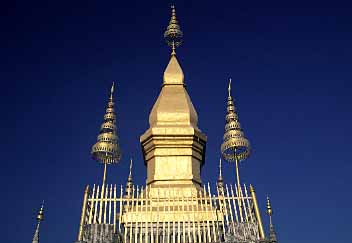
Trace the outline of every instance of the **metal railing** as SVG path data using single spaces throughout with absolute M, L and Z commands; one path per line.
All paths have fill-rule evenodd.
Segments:
M 131 193 L 127 195 L 122 186 L 111 185 L 95 186 L 90 190 L 88 185 L 85 191 L 78 240 L 85 240 L 84 230 L 94 225 L 109 225 L 113 234 L 118 235 L 124 243 L 170 243 L 223 242 L 226 238 L 234 237 L 239 241 L 254 241 L 265 237 L 262 231 L 262 225 L 254 191 L 252 187 L 248 191 L 246 185 L 226 185 L 222 186 L 216 185 L 216 194 L 212 194 L 209 183 L 198 190 L 196 194 L 191 196 L 182 194 L 182 192 L 172 188 L 168 189 L 171 196 L 161 196 L 158 189 L 151 186 L 142 187 L 136 186 L 131 187 Z

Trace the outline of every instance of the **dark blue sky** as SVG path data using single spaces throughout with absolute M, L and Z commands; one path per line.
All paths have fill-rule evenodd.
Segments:
M 264 218 L 265 196 L 270 194 L 274 211 L 274 221 L 280 242 L 293 243 L 313 243 L 350 242 L 351 194 L 351 136 L 352 22 L 350 5 L 336 1 L 279 1 L 175 1 L 177 13 L 184 35 L 184 45 L 176 51 L 184 72 L 187 88 L 199 116 L 199 128 L 208 135 L 206 161 L 202 174 L 203 181 L 215 182 L 223 132 L 228 78 L 233 78 L 233 92 L 242 126 L 253 147 L 253 156 L 241 165 L 241 181 L 255 185 Z M 66 243 L 75 241 L 78 228 L 84 185 L 101 182 L 102 166 L 90 159 L 90 147 L 95 142 L 104 113 L 110 85 L 114 79 L 117 83 L 116 101 L 118 116 L 118 128 L 123 154 L 122 163 L 108 168 L 108 181 L 117 184 L 125 183 L 128 173 L 128 161 L 131 156 L 135 159 L 134 178 L 138 184 L 144 184 L 146 172 L 142 159 L 139 137 L 148 127 L 149 113 L 161 87 L 163 71 L 169 61 L 169 51 L 164 43 L 162 35 L 169 20 L 170 10 L 168 1 L 65 1 L 50 2 L 32 1 L 12 1 L 1 7 L 0 69 L 1 93 L 1 158 L 0 181 L 3 188 L 1 195 L 1 241 L 5 243 L 31 242 L 35 226 L 35 216 L 42 199 L 46 201 L 45 220 L 42 226 L 41 243 Z M 232 183 L 235 179 L 233 165 L 225 164 L 225 180 Z

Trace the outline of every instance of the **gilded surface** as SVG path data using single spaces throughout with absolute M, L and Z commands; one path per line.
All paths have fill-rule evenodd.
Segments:
M 142 135 L 140 139 L 143 150 L 144 159 L 147 167 L 147 184 L 162 190 L 168 190 L 166 186 L 171 187 L 190 195 L 196 194 L 200 184 L 201 184 L 200 171 L 204 161 L 204 153 L 206 141 L 206 136 L 197 128 L 198 118 L 197 113 L 185 88 L 183 71 L 177 60 L 176 55 L 172 54 L 168 65 L 164 73 L 163 84 L 160 94 L 151 111 L 149 118 L 150 128 Z

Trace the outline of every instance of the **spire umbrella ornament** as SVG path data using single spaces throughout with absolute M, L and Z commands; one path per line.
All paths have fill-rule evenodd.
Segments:
M 250 154 L 250 145 L 249 140 L 245 137 L 239 121 L 237 113 L 235 108 L 234 101 L 231 95 L 231 80 L 230 78 L 228 89 L 227 110 L 226 119 L 225 132 L 223 138 L 223 142 L 221 146 L 221 150 L 222 156 L 226 161 L 235 163 L 236 168 L 237 186 L 240 194 L 240 185 L 239 166 L 239 162 L 244 160 L 248 158 Z
M 104 164 L 103 185 L 105 184 L 106 178 L 106 170 L 108 164 L 118 163 L 121 158 L 121 153 L 119 145 L 119 142 L 117 134 L 116 121 L 116 116 L 114 108 L 114 102 L 113 98 L 114 88 L 114 84 L 113 82 L 111 89 L 110 95 L 108 103 L 104 117 L 104 121 L 101 127 L 100 132 L 97 138 L 97 142 L 92 146 L 91 154 L 93 159 Z
M 172 4 L 171 8 L 172 12 L 171 14 L 171 18 L 168 25 L 166 30 L 164 33 L 164 37 L 166 42 L 168 46 L 172 48 L 172 52 L 173 56 L 175 53 L 176 55 L 175 48 L 181 45 L 182 43 L 183 32 L 182 32 L 177 20 L 176 15 L 176 11 L 174 6 Z

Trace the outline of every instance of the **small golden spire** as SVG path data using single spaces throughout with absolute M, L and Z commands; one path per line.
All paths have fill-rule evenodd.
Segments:
M 182 41 L 183 33 L 181 30 L 176 17 L 176 12 L 175 7 L 173 4 L 171 7 L 172 12 L 171 14 L 171 18 L 169 22 L 169 24 L 166 31 L 164 33 L 164 37 L 167 44 L 169 46 L 172 48 L 172 55 L 176 55 L 175 48 L 181 45 Z
M 225 160 L 232 162 L 236 160 L 236 159 L 240 161 L 244 160 L 249 157 L 250 153 L 250 145 L 248 139 L 245 138 L 243 131 L 240 124 L 236 110 L 233 99 L 231 95 L 231 84 L 233 80 L 229 79 L 228 92 L 227 106 L 226 123 L 225 128 L 224 141 L 221 147 L 221 152 Z
M 222 173 L 222 160 L 220 157 L 219 162 L 219 174 L 217 182 L 217 187 L 220 195 L 223 195 L 224 191 L 224 187 Z
M 130 161 L 129 172 L 129 174 L 126 186 L 126 197 L 130 198 L 131 196 L 132 198 L 133 188 L 132 171 L 132 169 L 133 161 L 131 157 Z
M 229 79 L 228 91 L 227 108 L 226 120 L 225 131 L 223 138 L 224 140 L 221 146 L 221 152 L 224 159 L 230 162 L 235 162 L 236 170 L 237 184 L 239 191 L 240 189 L 239 163 L 239 162 L 249 157 L 250 153 L 250 145 L 249 141 L 245 137 L 238 118 L 233 99 L 231 95 L 231 84 L 232 80 Z
M 130 161 L 129 172 L 129 177 L 132 178 L 132 169 L 133 161 L 131 157 Z
M 277 238 L 276 235 L 272 221 L 273 210 L 272 209 L 270 201 L 269 196 L 267 196 L 267 208 L 266 212 L 269 217 L 270 222 L 269 229 L 269 239 L 271 243 L 275 243 L 277 242 Z
M 100 132 L 97 138 L 97 142 L 92 146 L 91 154 L 93 159 L 100 162 L 104 164 L 103 184 L 105 184 L 106 176 L 106 170 L 107 164 L 110 164 L 119 162 L 121 158 L 121 153 L 117 134 L 116 121 L 116 116 L 114 108 L 113 94 L 114 90 L 114 81 L 111 88 L 111 89 L 108 103 L 104 117 L 104 121 L 101 127 Z
M 39 221 L 39 222 L 44 220 L 44 199 L 41 206 L 41 207 L 37 215 L 37 221 Z
M 232 80 L 230 77 L 229 81 L 228 90 L 228 97 L 231 97 L 231 84 Z
M 110 100 L 114 99 L 113 98 L 114 88 L 114 81 L 112 84 L 110 95 Z
M 270 202 L 269 196 L 267 196 L 267 210 L 266 210 L 268 217 L 269 215 L 270 219 L 273 213 Z
M 39 232 L 41 220 L 42 222 L 44 219 L 44 199 L 41 206 L 41 207 L 38 213 L 36 218 L 37 220 L 37 225 L 32 241 L 32 243 L 39 243 Z

